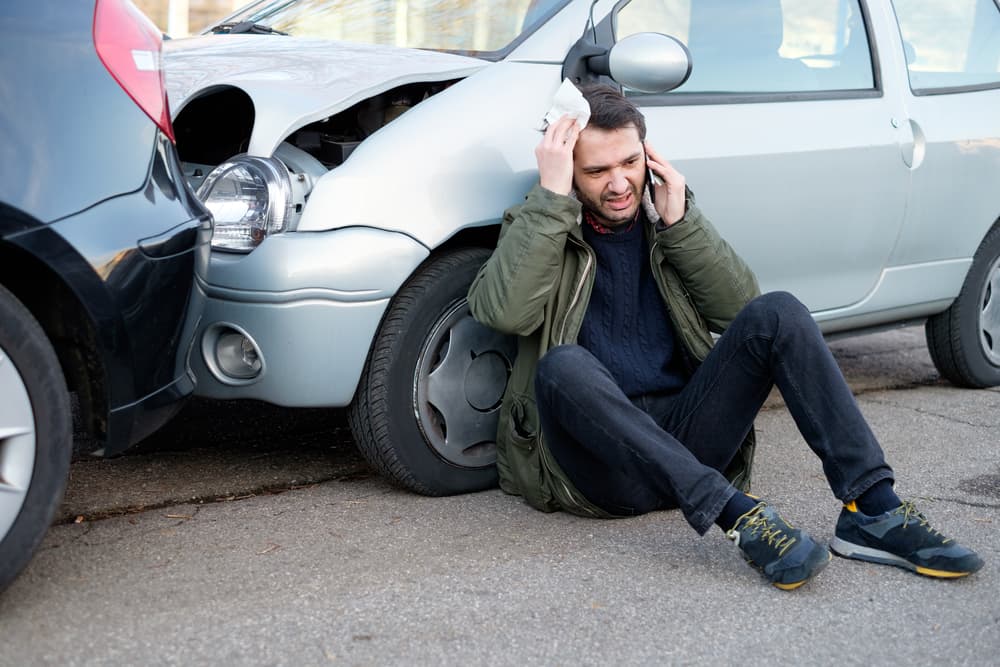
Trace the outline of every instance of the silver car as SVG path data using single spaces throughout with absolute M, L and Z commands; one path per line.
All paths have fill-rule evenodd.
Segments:
M 1000 385 L 1000 9 L 994 0 L 463 0 L 266 0 L 251 4 L 194 39 L 168 41 L 165 58 L 178 147 L 188 178 L 216 219 L 209 278 L 200 285 L 208 301 L 193 360 L 200 395 L 226 399 L 254 398 L 285 406 L 348 406 L 358 446 L 379 470 L 410 489 L 429 494 L 454 493 L 493 485 L 495 421 L 515 346 L 471 320 L 465 300 L 467 286 L 495 243 L 502 210 L 521 199 L 538 177 L 533 153 L 543 118 L 561 81 L 614 80 L 643 108 L 652 144 L 684 172 L 708 215 L 757 273 L 764 290 L 787 289 L 802 298 L 828 335 L 926 321 L 928 347 L 942 375 L 960 386 Z

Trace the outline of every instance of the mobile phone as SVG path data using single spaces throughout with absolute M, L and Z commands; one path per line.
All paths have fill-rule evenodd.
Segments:
M 648 178 L 652 186 L 659 186 L 663 184 L 662 178 L 658 177 L 647 165 Z M 649 158 L 647 154 L 646 158 L 648 163 Z
M 647 166 L 647 187 L 651 201 L 655 202 L 655 190 L 656 186 L 660 185 L 664 182 Z
M 647 152 L 644 155 L 646 161 L 647 179 L 647 187 L 650 198 L 651 201 L 655 203 L 656 187 L 663 185 L 663 181 L 649 166 L 649 162 L 650 158 Z

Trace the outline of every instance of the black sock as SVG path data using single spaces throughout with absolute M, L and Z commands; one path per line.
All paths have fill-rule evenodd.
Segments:
M 727 503 L 715 521 L 715 524 L 719 526 L 723 531 L 727 531 L 733 528 L 740 517 L 754 508 L 758 503 L 758 501 L 738 491 L 737 491 Z
M 891 479 L 882 479 L 867 490 L 860 496 L 855 501 L 859 510 L 866 515 L 875 516 L 894 509 L 903 503 L 894 492 Z

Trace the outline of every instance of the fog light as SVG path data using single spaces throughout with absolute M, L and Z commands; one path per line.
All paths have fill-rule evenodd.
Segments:
M 243 380 L 252 379 L 261 373 L 262 363 L 259 352 L 253 342 L 244 334 L 234 331 L 220 334 L 216 342 L 215 357 L 219 370 L 226 375 L 233 378 Z

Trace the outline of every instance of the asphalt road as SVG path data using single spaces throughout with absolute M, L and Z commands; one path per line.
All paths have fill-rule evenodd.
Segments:
M 893 568 L 837 559 L 816 580 L 793 592 L 776 591 L 747 566 L 718 530 L 699 539 L 675 511 L 626 520 L 600 521 L 539 513 L 497 490 L 437 500 L 396 490 L 372 474 L 353 451 L 342 412 L 296 411 L 195 402 L 174 423 L 131 455 L 110 461 L 78 460 L 60 516 L 31 565 L 0 599 L 4 665 L 180 664 L 312 665 L 425 664 L 497 665 L 644 664 L 996 664 L 1000 641 L 1000 390 L 958 390 L 938 381 L 916 328 L 831 344 L 895 470 L 899 494 L 917 499 L 937 527 L 980 552 L 987 562 L 982 572 L 963 580 L 937 582 Z M 829 540 L 839 507 L 777 395 L 757 422 L 760 439 L 754 490 L 819 539 Z

